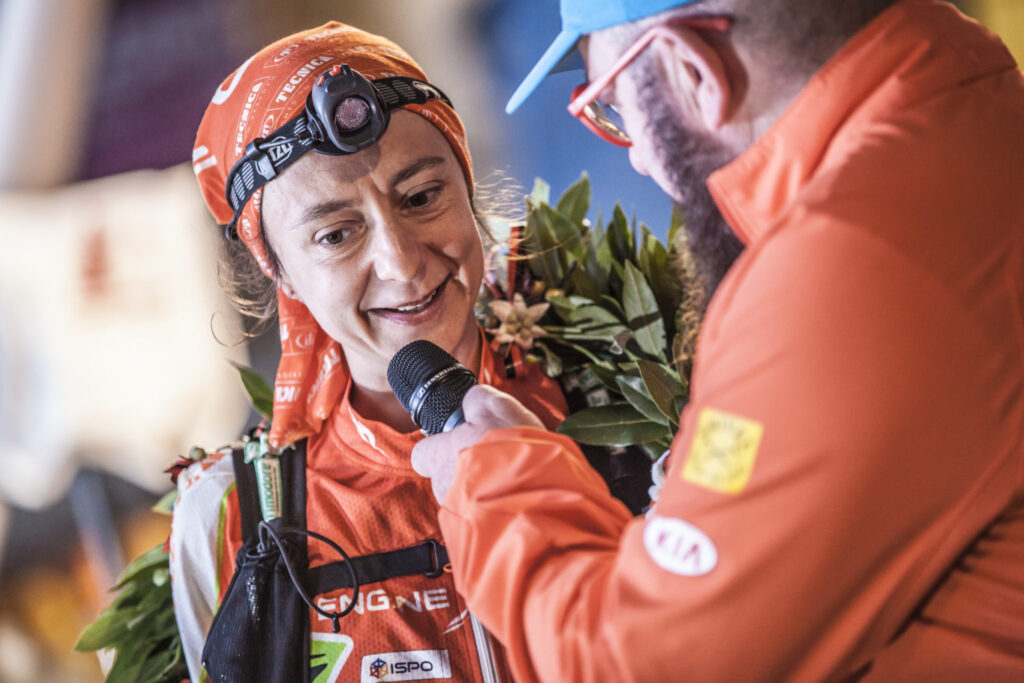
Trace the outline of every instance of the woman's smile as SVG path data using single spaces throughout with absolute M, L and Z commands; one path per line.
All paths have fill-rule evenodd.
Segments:
M 424 297 L 391 307 L 380 307 L 368 309 L 368 313 L 375 317 L 397 325 L 413 326 L 431 322 L 438 317 L 444 307 L 444 300 L 448 285 L 451 280 L 451 275 L 447 275 L 439 286 L 429 292 Z

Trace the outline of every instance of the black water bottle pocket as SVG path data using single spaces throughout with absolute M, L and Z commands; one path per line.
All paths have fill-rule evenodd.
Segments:
M 203 650 L 202 661 L 210 680 L 217 683 L 278 683 L 282 681 L 303 681 L 308 678 L 307 645 L 309 630 L 309 615 L 305 604 L 294 588 L 282 552 L 295 552 L 279 541 L 276 545 L 247 544 L 239 551 L 235 572 L 221 605 L 214 619 Z

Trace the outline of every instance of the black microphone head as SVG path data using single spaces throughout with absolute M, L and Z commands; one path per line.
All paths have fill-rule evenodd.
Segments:
M 464 395 L 477 381 L 473 373 L 440 347 L 426 340 L 417 340 L 406 345 L 396 353 L 389 363 L 387 374 L 388 381 L 395 395 L 417 424 L 430 435 L 442 432 L 450 417 L 460 409 Z

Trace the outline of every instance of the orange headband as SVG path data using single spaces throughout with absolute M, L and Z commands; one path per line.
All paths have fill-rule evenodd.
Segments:
M 259 51 L 226 79 L 216 91 L 200 125 L 193 153 L 193 167 L 207 205 L 217 223 L 228 224 L 234 212 L 225 198 L 226 177 L 234 163 L 244 154 L 247 143 L 272 131 L 302 111 L 315 78 L 335 64 L 346 64 L 370 80 L 396 75 L 428 80 L 410 56 L 389 40 L 337 22 L 331 22 L 323 26 L 286 37 Z M 271 444 L 280 447 L 318 431 L 340 397 L 348 381 L 348 371 L 340 346 L 321 329 L 306 307 L 278 290 L 282 356 L 276 377 Z M 425 104 L 404 107 L 428 119 L 446 138 L 461 166 L 469 188 L 473 187 L 472 165 L 461 120 L 445 103 L 433 99 Z M 242 212 L 237 225 L 238 234 L 269 278 L 274 276 L 260 234 L 260 204 L 262 192 L 257 190 Z

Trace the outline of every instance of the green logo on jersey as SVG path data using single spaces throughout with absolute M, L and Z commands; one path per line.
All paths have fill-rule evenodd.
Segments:
M 331 683 L 337 680 L 344 665 L 353 650 L 353 641 L 348 635 L 312 632 L 311 636 L 310 649 L 310 680 L 314 683 Z

